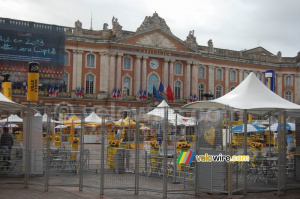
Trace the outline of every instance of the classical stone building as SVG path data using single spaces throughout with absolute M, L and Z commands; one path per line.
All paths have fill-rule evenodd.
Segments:
M 276 55 L 261 47 L 248 50 L 238 51 L 216 48 L 211 39 L 204 45 L 198 44 L 193 30 L 188 32 L 186 39 L 182 40 L 174 35 L 165 21 L 156 13 L 151 16 L 147 16 L 136 31 L 124 31 L 117 18 L 112 17 L 112 28 L 108 30 L 108 23 L 103 24 L 103 30 L 83 29 L 80 21 L 75 21 L 75 28 L 65 27 L 65 63 L 60 92 L 57 97 L 49 97 L 41 88 L 41 96 L 37 105 L 64 104 L 83 105 L 88 108 L 100 105 L 139 106 L 145 107 L 155 105 L 152 95 L 154 85 L 157 89 L 161 81 L 165 87 L 171 86 L 175 97 L 175 102 L 170 106 L 181 106 L 188 101 L 191 95 L 196 95 L 198 100 L 207 100 L 204 94 L 213 94 L 217 98 L 229 92 L 245 79 L 250 72 L 254 72 L 261 81 L 265 82 L 265 71 L 271 69 L 276 72 L 276 93 L 280 96 L 295 103 L 300 103 L 300 94 L 299 90 L 300 80 L 300 54 L 294 57 L 282 57 L 280 52 Z M 13 99 L 24 104 L 27 99 L 19 93 L 14 92 Z M 113 90 L 119 90 L 124 94 L 123 98 L 117 99 L 113 98 Z M 139 100 L 139 91 L 146 91 L 148 96 L 147 100 Z M 79 97 L 75 94 L 77 88 L 84 88 L 85 97 Z

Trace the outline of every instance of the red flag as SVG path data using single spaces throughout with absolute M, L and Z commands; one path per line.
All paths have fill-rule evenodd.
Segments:
M 167 96 L 169 101 L 174 102 L 174 95 L 170 86 L 168 86 L 167 91 L 166 90 Z

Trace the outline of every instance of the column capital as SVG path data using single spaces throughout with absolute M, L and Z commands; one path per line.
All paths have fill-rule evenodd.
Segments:
M 168 63 L 169 61 L 169 59 L 165 58 L 164 59 L 164 63 Z
M 102 56 L 110 56 L 110 53 L 106 52 L 100 52 L 99 54 Z
M 189 65 L 190 65 L 194 62 L 192 60 L 188 60 L 187 63 Z
M 225 70 L 226 72 L 231 70 L 229 69 L 231 68 L 226 67 Z
M 143 56 L 143 60 L 146 60 L 150 57 L 143 55 L 142 58 Z
M 122 55 L 124 54 L 119 52 L 117 53 L 118 57 L 120 56 L 124 56 Z
M 216 67 L 213 65 L 208 65 L 208 68 L 212 70 Z
M 138 60 L 142 59 L 142 55 L 136 55 L 136 59 L 140 59 Z
M 111 57 L 115 57 L 116 56 L 116 52 L 110 52 L 109 55 Z
M 298 74 L 297 72 L 294 76 L 296 77 L 294 78 L 299 78 L 300 76 L 299 72 Z
M 280 78 L 284 75 L 282 73 L 278 73 L 276 74 L 278 78 L 279 76 Z
M 80 50 L 73 50 L 73 54 L 83 54 L 84 51 Z
M 172 63 L 175 63 L 177 61 L 174 59 L 170 59 L 171 64 Z

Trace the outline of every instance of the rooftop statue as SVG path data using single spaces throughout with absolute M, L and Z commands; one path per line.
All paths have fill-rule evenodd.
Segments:
M 171 34 L 172 34 L 170 29 L 166 23 L 164 19 L 163 19 L 155 12 L 152 17 L 150 16 L 146 16 L 143 22 L 140 26 L 141 27 L 137 28 L 137 32 L 149 29 L 156 28 L 160 28 Z

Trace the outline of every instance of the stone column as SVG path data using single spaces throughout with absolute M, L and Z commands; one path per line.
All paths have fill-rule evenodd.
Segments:
M 214 84 L 215 78 L 215 74 L 214 69 L 216 68 L 212 65 L 210 65 L 208 66 L 209 70 L 209 72 L 208 79 L 209 77 L 208 84 L 208 90 L 207 92 L 214 94 L 214 89 L 215 91 Z
M 112 92 L 115 88 L 116 74 L 116 63 L 115 65 L 116 57 L 115 59 L 116 54 L 115 53 L 111 53 L 110 56 L 110 60 L 109 75 L 109 92 L 112 93 Z
M 116 80 L 116 89 L 120 89 L 122 93 L 122 87 L 121 89 L 122 85 L 121 86 L 122 79 L 121 75 L 122 67 L 122 60 L 121 60 L 123 55 L 122 53 L 118 53 L 117 61 Z
M 295 90 L 294 88 L 295 93 L 294 91 L 295 100 L 294 102 L 298 104 L 300 104 L 300 91 L 299 93 L 300 87 L 300 73 L 296 74 L 295 75 Z
M 76 90 L 77 82 L 76 84 L 77 74 L 77 63 L 78 65 L 77 61 L 78 53 L 77 55 L 77 50 L 73 50 L 73 60 L 72 75 L 72 83 L 71 90 Z
M 141 89 L 141 59 L 142 57 L 137 55 L 136 58 L 135 62 L 134 77 L 134 94 L 135 96 L 139 96 L 139 92 Z
M 275 90 L 277 90 L 277 94 L 282 97 L 283 96 L 282 89 L 282 80 L 283 74 L 279 73 L 276 74 L 277 76 L 275 79 L 277 83 L 276 84 L 277 89 Z
M 80 87 L 81 89 L 82 77 L 82 57 L 83 51 L 78 50 L 74 50 L 73 53 L 73 71 L 72 86 L 72 90 L 76 90 L 76 87 Z
M 191 66 L 192 62 L 190 61 L 188 61 L 186 66 L 185 79 L 185 94 L 184 98 L 187 99 L 190 97 L 191 91 Z
M 230 68 L 227 68 L 226 66 L 225 71 L 225 94 L 229 92 L 230 92 L 229 84 L 230 78 L 229 79 L 230 72 L 229 74 Z
M 243 80 L 244 74 L 244 70 L 240 69 L 239 70 L 239 82 L 240 84 Z
M 169 77 L 169 85 L 171 86 L 173 93 L 174 91 L 174 66 L 175 60 L 171 60 L 170 62 Z
M 101 53 L 100 66 L 100 91 L 109 92 L 111 92 L 108 89 L 109 79 L 110 77 L 106 74 L 109 74 L 109 65 L 110 67 L 109 60 L 109 54 L 107 52 L 103 52 Z
M 147 61 L 148 57 L 143 56 L 142 67 L 142 89 L 143 91 L 147 91 Z
M 192 89 L 191 94 L 198 96 L 197 87 L 198 89 L 198 73 L 199 65 L 198 63 L 194 63 L 192 67 L 192 86 L 191 84 Z
M 169 74 L 168 73 L 168 64 L 169 60 L 165 59 L 164 61 L 162 75 L 162 82 L 163 84 L 167 89 L 168 85 L 168 78 Z

